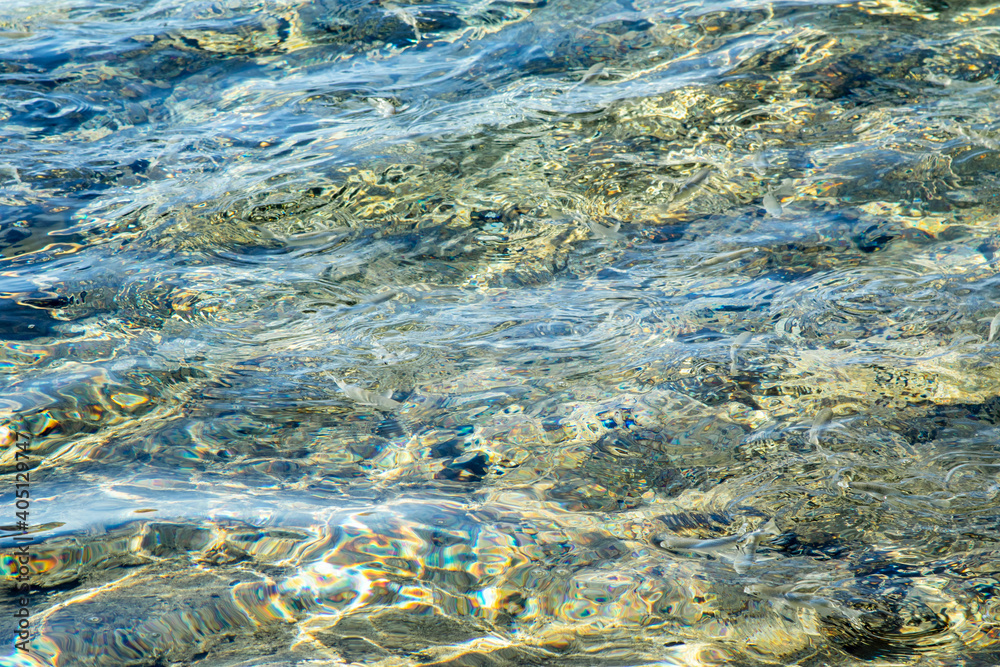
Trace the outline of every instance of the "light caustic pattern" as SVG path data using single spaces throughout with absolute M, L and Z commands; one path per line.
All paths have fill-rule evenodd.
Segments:
M 500 499 L 467 505 L 442 500 L 399 502 L 357 510 L 335 511 L 313 537 L 281 552 L 286 569 L 298 572 L 279 581 L 232 582 L 191 609 L 190 600 L 158 601 L 159 609 L 147 619 L 125 611 L 113 619 L 115 606 L 145 590 L 220 587 L 203 574 L 176 572 L 128 576 L 74 597 L 46 611 L 30 653 L 4 665 L 135 665 L 182 655 L 181 646 L 208 650 L 234 635 L 278 627 L 294 628 L 293 654 L 337 657 L 345 640 L 363 641 L 370 655 L 385 657 L 423 632 L 424 648 L 416 658 L 395 654 L 397 664 L 443 663 L 475 655 L 486 661 L 553 660 L 574 652 L 612 654 L 619 651 L 668 664 L 715 664 L 740 654 L 802 656 L 828 639 L 897 642 L 899 650 L 987 646 L 995 641 L 938 590 L 909 591 L 904 605 L 887 606 L 874 596 L 864 598 L 863 586 L 838 565 L 816 570 L 795 588 L 763 585 L 759 576 L 740 574 L 731 567 L 740 550 L 714 550 L 717 558 L 664 552 L 631 535 L 644 535 L 658 520 L 649 513 L 633 513 L 608 523 L 580 516 L 508 491 Z M 905 624 L 919 623 L 919 612 L 904 620 L 918 606 L 938 605 L 946 626 L 906 632 Z M 136 536 L 148 545 L 178 526 L 146 526 Z M 215 526 L 215 543 L 206 543 L 201 553 L 220 551 L 229 533 Z M 42 558 L 31 565 L 41 571 L 48 559 Z M 764 549 L 763 559 L 774 559 L 775 553 Z M 135 556 L 152 555 L 136 548 Z
M 322 643 L 315 638 L 366 617 L 377 621 L 393 610 L 425 618 L 428 632 L 435 633 L 435 618 L 463 624 L 472 644 L 463 647 L 441 646 L 440 653 L 513 651 L 537 657 L 559 655 L 575 644 L 605 646 L 634 641 L 643 627 L 681 627 L 698 625 L 711 605 L 691 603 L 695 569 L 662 564 L 642 543 L 627 544 L 602 530 L 596 521 L 583 534 L 559 523 L 571 517 L 541 507 L 534 522 L 506 507 L 479 506 L 472 510 L 450 501 L 397 503 L 365 510 L 335 513 L 325 533 L 296 549 L 295 560 L 305 563 L 299 573 L 279 582 L 239 583 L 228 594 L 197 609 L 177 611 L 122 627 L 85 629 L 88 617 L 100 618 L 103 594 L 142 585 L 124 580 L 106 591 L 94 590 L 45 612 L 40 637 L 30 644 L 38 665 L 136 664 L 168 653 L 174 646 L 211 644 L 227 633 L 289 623 L 297 624 L 298 642 Z M 616 566 L 613 556 L 639 548 L 639 559 L 628 571 Z M 32 567 L 44 568 L 44 558 L 32 563 Z M 675 650 L 664 652 L 664 657 L 681 655 Z M 683 586 L 677 579 L 690 578 Z

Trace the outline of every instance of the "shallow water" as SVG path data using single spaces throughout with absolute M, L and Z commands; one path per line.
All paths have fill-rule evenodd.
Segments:
M 0 10 L 0 445 L 3 570 L 0 635 L 10 646 L 0 665 L 478 665 L 986 665 L 1000 663 L 1000 466 L 999 203 L 1000 5 L 875 0 L 853 3 L 510 1 L 444 2 L 6 0 Z M 28 514 L 17 516 L 18 464 L 30 476 Z M 30 641 L 17 646 L 18 610 L 28 608 Z

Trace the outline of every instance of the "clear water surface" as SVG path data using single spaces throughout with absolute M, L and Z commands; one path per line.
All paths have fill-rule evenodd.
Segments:
M 1000 5 L 974 1 L 498 0 L 419 2 L 304 0 L 4 0 L 0 15 L 0 568 L 2 666 L 556 665 L 994 665 L 1000 662 L 1000 277 Z M 28 544 L 30 644 L 16 648 L 19 545 Z M 15 512 L 19 462 L 31 478 L 27 537 Z

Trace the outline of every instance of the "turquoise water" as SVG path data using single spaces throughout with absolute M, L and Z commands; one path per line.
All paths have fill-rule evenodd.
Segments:
M 331 2 L 7 0 L 0 9 L 0 540 L 3 556 L 0 632 L 8 665 L 497 665 L 990 665 L 1000 662 L 997 550 L 1000 546 L 1000 281 L 997 274 L 1000 6 L 958 2 Z

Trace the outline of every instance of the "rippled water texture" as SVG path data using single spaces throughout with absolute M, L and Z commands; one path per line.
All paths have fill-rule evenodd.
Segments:
M 1000 6 L 957 0 L 769 3 L 743 0 L 486 0 L 413 3 L 282 0 L 4 0 L 0 5 L 0 579 L 0 666 L 128 666 L 449 665 L 994 665 L 1000 663 L 1000 232 Z M 30 640 L 17 647 L 18 610 L 29 609 Z M 28 515 L 18 517 L 14 484 L 29 485 Z

